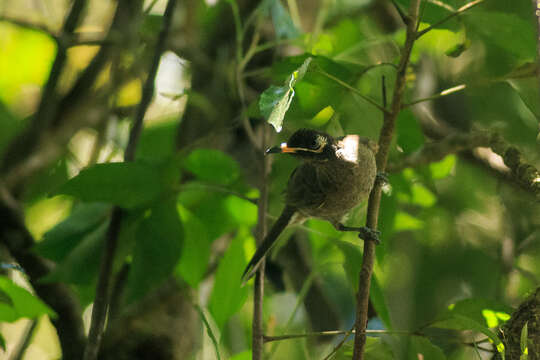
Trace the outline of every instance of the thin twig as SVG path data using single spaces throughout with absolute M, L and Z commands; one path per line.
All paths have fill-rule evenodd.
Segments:
M 420 0 L 411 0 L 408 15 L 410 21 L 407 25 L 405 43 L 398 67 L 395 82 L 390 112 L 385 110 L 383 124 L 379 138 L 379 150 L 376 157 L 378 172 L 385 172 L 390 146 L 394 135 L 395 123 L 401 109 L 401 104 L 406 82 L 406 72 L 416 36 L 416 30 L 419 14 Z M 359 276 L 355 327 L 355 337 L 353 355 L 353 360 L 363 360 L 366 338 L 365 331 L 368 320 L 368 314 L 369 292 L 375 257 L 375 241 L 364 241 L 363 263 Z M 366 225 L 370 229 L 376 229 L 378 221 L 382 190 L 382 183 L 377 181 L 369 196 Z
M 350 330 L 346 332 L 344 337 L 343 338 L 332 350 L 323 360 L 328 360 L 332 358 L 343 345 L 347 342 L 350 335 L 354 333 L 354 323 L 353 326 Z
M 369 103 L 374 106 L 382 112 L 384 113 L 388 113 L 388 110 L 383 107 L 377 103 L 377 102 L 361 93 L 360 91 L 347 83 L 336 77 L 330 74 L 319 68 L 314 71 L 316 71 L 334 81 L 340 85 L 346 88 L 361 98 Z
M 265 335 L 264 338 L 265 343 L 270 342 L 286 340 L 301 338 L 314 337 L 325 336 L 346 335 L 350 333 L 355 333 L 354 329 L 349 330 L 336 330 L 316 332 L 312 332 L 297 334 L 290 334 L 275 336 L 269 336 Z M 422 335 L 415 332 L 408 331 L 390 330 L 366 330 L 362 332 L 365 334 L 378 335 L 392 334 L 412 336 L 413 335 Z
M 121 208 L 115 207 L 112 212 L 110 223 L 106 236 L 106 244 L 101 264 L 92 315 L 88 340 L 84 355 L 84 360 L 93 360 L 97 358 L 101 340 L 103 334 L 110 294 L 110 285 L 112 274 L 112 269 L 123 213 Z M 154 82 L 161 55 L 165 48 L 166 41 L 171 23 L 176 0 L 169 0 L 163 18 L 163 25 L 157 42 L 148 76 L 143 88 L 143 93 L 134 118 L 134 123 L 130 133 L 127 147 L 125 153 L 125 161 L 133 161 L 135 157 L 135 152 L 138 140 L 142 129 L 144 116 L 148 106 L 152 98 L 154 90 Z
M 264 289 L 264 277 L 265 261 L 263 260 L 260 265 L 255 277 L 254 292 L 254 305 L 252 329 L 252 360 L 262 360 L 263 356 L 264 337 L 263 328 L 263 311 Z M 256 237 L 257 244 L 260 245 L 263 241 L 267 231 L 266 218 L 266 214 L 268 206 L 268 177 L 271 161 L 270 157 L 260 154 L 260 163 L 262 167 L 260 183 L 260 194 L 258 208 L 258 219 Z M 266 147 L 267 126 L 263 124 L 261 146 Z
M 430 31 L 444 23 L 456 16 L 457 16 L 468 10 L 485 1 L 486 0 L 475 0 L 461 7 L 457 10 L 439 21 L 429 26 L 421 31 L 418 31 L 416 35 L 416 39 L 420 38 L 422 36 L 426 33 Z
M 406 25 L 410 22 L 410 18 L 406 15 L 401 7 L 395 0 L 391 0 L 391 2 L 398 13 L 404 24 Z
M 442 91 L 438 93 L 428 97 L 415 100 L 411 101 L 412 102 L 402 104 L 402 108 L 410 107 L 411 106 L 419 103 L 437 99 L 463 90 L 467 88 L 465 84 L 461 84 L 448 89 Z
M 30 344 L 38 324 L 38 320 L 34 319 L 32 319 L 30 323 L 25 332 L 23 340 L 14 353 L 10 358 L 10 360 L 22 360 L 28 347 Z

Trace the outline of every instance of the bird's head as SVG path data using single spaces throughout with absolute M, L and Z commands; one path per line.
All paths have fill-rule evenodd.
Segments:
M 306 160 L 317 160 L 322 161 L 331 159 L 336 157 L 336 142 L 334 138 L 328 134 L 310 129 L 301 129 L 293 133 L 287 142 L 271 148 L 266 151 L 267 154 L 280 153 L 286 153 L 294 155 Z

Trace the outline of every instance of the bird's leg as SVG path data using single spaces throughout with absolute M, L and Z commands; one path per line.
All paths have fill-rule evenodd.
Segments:
M 384 172 L 378 172 L 376 175 L 376 182 L 380 182 L 381 185 L 385 185 L 390 183 L 389 182 L 388 173 Z
M 350 231 L 359 232 L 358 237 L 364 240 L 370 241 L 374 241 L 376 244 L 380 244 L 380 238 L 379 240 L 380 231 L 372 229 L 368 227 L 352 227 L 346 226 L 341 223 L 337 223 L 335 226 L 338 231 Z

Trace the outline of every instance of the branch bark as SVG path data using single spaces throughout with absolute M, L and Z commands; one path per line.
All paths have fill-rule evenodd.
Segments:
M 486 131 L 475 131 L 468 133 L 460 133 L 452 134 L 441 140 L 436 142 L 426 144 L 420 149 L 397 162 L 389 165 L 387 169 L 390 172 L 397 172 L 409 167 L 416 167 L 434 162 L 439 161 L 449 154 L 456 153 L 467 150 L 471 150 L 478 147 L 489 147 L 495 153 L 500 156 L 504 164 L 508 169 L 508 175 L 522 188 L 533 195 L 540 200 L 540 173 L 536 167 L 524 160 L 521 151 L 516 147 L 505 140 L 499 134 Z
M 380 133 L 379 142 L 379 150 L 377 154 L 377 168 L 379 172 L 385 172 L 390 147 L 394 132 L 396 119 L 401 109 L 402 99 L 405 87 L 406 79 L 406 71 L 414 43 L 417 37 L 417 28 L 419 12 L 420 0 L 411 0 L 409 9 L 405 43 L 398 67 L 394 88 L 390 112 L 385 112 L 384 117 L 383 126 Z M 369 292 L 375 257 L 375 243 L 372 241 L 364 241 L 364 247 L 362 268 L 359 277 L 359 283 L 357 297 L 357 303 L 355 327 L 355 336 L 353 356 L 353 360 L 360 360 L 364 358 L 364 353 L 366 338 L 365 330 L 366 330 L 368 318 L 368 312 Z M 380 207 L 382 184 L 377 181 L 370 195 L 368 203 L 366 226 L 372 229 L 377 229 L 378 215 Z
M 102 336 L 103 336 L 105 320 L 109 302 L 113 263 L 118 241 L 118 236 L 123 216 L 123 212 L 121 208 L 115 207 L 112 212 L 111 219 L 106 237 L 106 244 L 101 263 L 89 334 L 88 343 L 85 349 L 84 360 L 93 360 L 97 358 Z M 176 0 L 169 0 L 163 18 L 163 25 L 157 42 L 147 80 L 144 85 L 141 100 L 136 112 L 133 126 L 131 130 L 127 147 L 125 153 L 125 161 L 133 161 L 135 157 L 135 152 L 139 137 L 142 130 L 144 116 L 152 98 L 154 91 L 154 82 L 161 55 L 165 48 L 166 41 L 171 23 Z

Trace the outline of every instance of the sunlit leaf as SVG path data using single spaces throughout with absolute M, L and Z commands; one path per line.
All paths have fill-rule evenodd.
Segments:
M 395 219 L 394 230 L 399 231 L 416 230 L 424 228 L 424 222 L 421 220 L 405 212 L 400 211 L 396 214 Z
M 521 331 L 520 338 L 520 346 L 521 354 L 526 355 L 528 355 L 528 321 L 526 321 Z M 526 358 L 523 360 L 527 360 L 527 356 Z
M 21 318 L 27 318 L 34 319 L 45 314 L 51 317 L 56 317 L 55 312 L 39 299 L 26 290 L 16 284 L 8 278 L 4 276 L 0 276 L 0 290 L 8 296 L 11 300 L 13 304 L 0 303 L 0 322 L 13 322 Z
M 488 337 L 496 346 L 499 352 L 504 352 L 504 345 L 495 333 L 488 328 L 468 317 L 456 314 L 451 314 L 446 319 L 442 319 L 432 324 L 433 327 L 449 329 L 464 331 L 465 330 L 470 330 L 482 333 Z
M 324 125 L 331 119 L 335 112 L 332 106 L 327 106 L 320 111 L 309 121 L 310 125 L 314 126 L 319 127 Z
M 16 26 L 7 22 L 0 22 L 0 49 L 2 49 L 2 54 L 0 61 L 0 99 L 9 104 L 13 102 L 16 97 L 20 96 L 24 86 L 29 84 L 41 86 L 46 81 L 55 53 L 55 43 L 53 39 L 44 33 L 26 28 Z M 39 57 L 35 56 L 39 53 Z
M 429 168 L 430 172 L 433 179 L 441 179 L 445 178 L 450 175 L 455 166 L 456 160 L 456 156 L 452 154 L 447 156 L 439 162 L 430 163 Z

